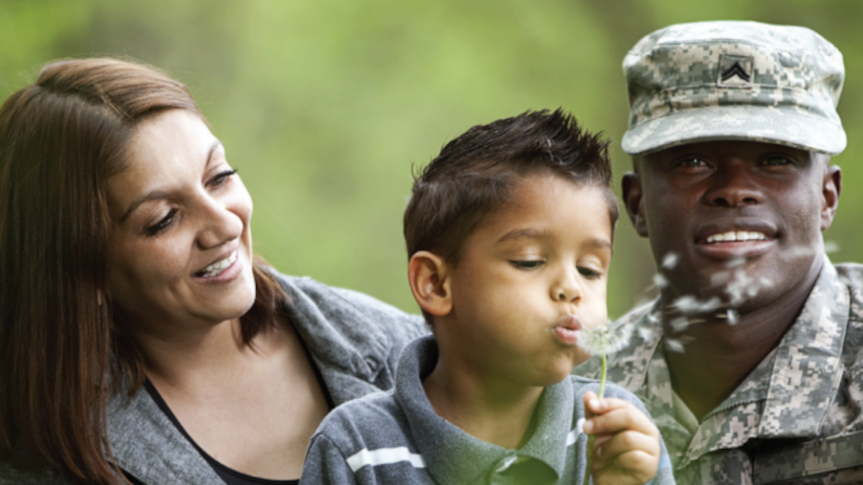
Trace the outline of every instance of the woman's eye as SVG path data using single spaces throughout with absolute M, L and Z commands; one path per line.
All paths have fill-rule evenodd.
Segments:
M 511 265 L 519 269 L 535 269 L 539 267 L 543 264 L 543 260 L 529 260 L 525 261 L 510 261 Z
M 601 273 L 592 269 L 585 267 L 578 267 L 578 272 L 583 276 L 589 279 L 597 279 L 601 277 Z
M 159 234 L 169 227 L 173 221 L 177 211 L 176 209 L 171 209 L 166 216 L 154 224 L 150 226 L 148 226 L 145 230 L 148 236 L 155 236 Z
M 215 176 L 208 182 L 208 186 L 217 187 L 223 184 L 232 176 L 238 172 L 235 170 L 227 170 L 219 173 Z

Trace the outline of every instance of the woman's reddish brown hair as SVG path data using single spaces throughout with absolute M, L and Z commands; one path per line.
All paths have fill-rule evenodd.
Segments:
M 145 379 L 143 355 L 128 331 L 114 317 L 106 287 L 108 243 L 112 225 L 107 211 L 106 184 L 109 177 L 124 170 L 124 152 L 137 124 L 152 114 L 171 109 L 183 109 L 201 115 L 186 86 L 151 67 L 118 59 L 98 58 L 55 62 L 42 68 L 35 83 L 13 94 L 0 109 L 0 461 L 24 467 L 49 468 L 74 483 L 116 483 L 124 481 L 112 461 L 106 430 L 106 400 L 126 387 L 132 395 L 139 390 Z M 256 304 L 241 320 L 242 336 L 247 345 L 258 332 L 274 325 L 282 290 L 262 263 L 255 263 Z

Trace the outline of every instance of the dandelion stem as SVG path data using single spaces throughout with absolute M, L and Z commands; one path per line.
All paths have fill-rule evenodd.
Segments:
M 592 457 L 594 449 L 594 436 L 592 435 L 588 439 L 587 454 L 587 463 L 583 485 L 589 485 L 592 465 Z M 601 356 L 601 376 L 598 394 L 598 399 L 603 399 L 604 391 L 607 373 L 607 362 L 605 352 Z

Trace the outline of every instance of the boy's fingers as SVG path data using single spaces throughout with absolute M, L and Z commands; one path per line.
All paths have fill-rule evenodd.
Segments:
M 628 468 L 625 462 L 621 462 L 622 459 L 626 461 L 631 461 L 631 465 L 636 466 L 640 464 L 641 457 L 648 458 L 654 461 L 658 460 L 660 449 L 658 438 L 633 431 L 624 431 L 611 436 L 600 445 L 596 445 L 596 455 L 599 460 L 605 461 L 611 459 L 615 459 L 620 466 L 624 468 Z M 641 452 L 630 456 L 631 452 Z
M 594 473 L 599 470 L 603 470 L 611 466 L 627 471 L 627 474 L 636 479 L 641 483 L 645 483 L 654 477 L 657 471 L 659 463 L 658 457 L 653 456 L 639 450 L 633 450 L 616 456 L 608 460 L 601 460 L 595 461 L 592 468 Z
M 587 391 L 583 397 L 584 408 L 586 412 L 586 417 L 588 418 L 592 417 L 594 413 L 591 412 L 591 408 L 590 403 L 597 400 L 597 395 L 591 391 Z
M 626 400 L 615 398 L 605 398 L 599 399 L 591 392 L 585 393 L 585 408 L 595 413 L 600 414 L 608 412 L 618 408 L 630 407 L 634 408 L 633 404 Z M 591 399 L 587 399 L 589 395 L 592 395 Z
M 588 434 L 595 434 L 614 433 L 625 430 L 631 430 L 655 437 L 658 437 L 658 430 L 649 419 L 643 413 L 630 404 L 629 406 L 618 408 L 591 418 L 585 421 L 583 428 L 584 432 Z

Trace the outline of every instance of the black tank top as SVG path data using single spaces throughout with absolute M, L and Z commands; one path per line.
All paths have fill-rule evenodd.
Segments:
M 163 412 L 180 432 L 194 447 L 207 462 L 215 472 L 228 485 L 298 485 L 300 479 L 290 480 L 274 480 L 255 477 L 241 473 L 226 466 L 216 460 L 203 450 L 191 437 L 185 430 L 152 384 L 149 379 L 146 379 L 144 386 L 146 390 Z

